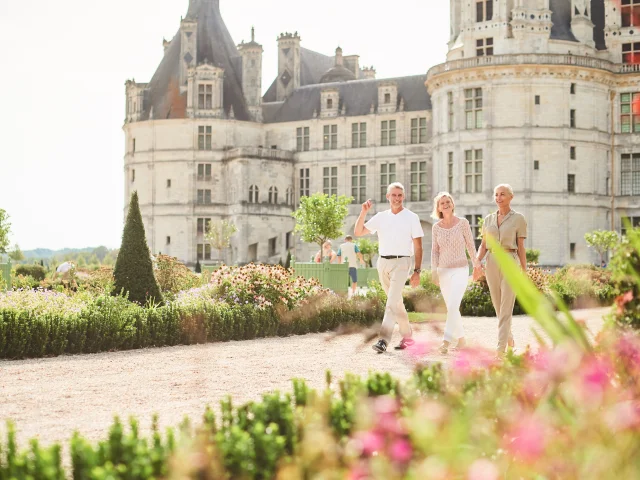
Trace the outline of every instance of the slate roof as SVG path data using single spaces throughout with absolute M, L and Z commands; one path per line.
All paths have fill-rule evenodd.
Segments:
M 552 39 L 578 42 L 571 30 L 571 0 L 550 0 L 550 8 L 552 11 L 552 17 L 551 19 L 553 24 L 550 37 Z M 604 31 L 605 15 L 604 0 L 591 0 L 591 14 L 594 25 L 594 40 L 596 44 L 596 48 L 602 50 L 606 48 L 604 38 Z
M 307 120 L 312 119 L 315 111 L 320 115 L 321 107 L 321 93 L 324 88 L 338 88 L 340 100 L 339 111 L 346 107 L 345 116 L 357 116 L 369 114 L 372 103 L 377 110 L 378 102 L 378 85 L 382 82 L 395 81 L 398 87 L 398 95 L 397 106 L 404 98 L 404 111 L 422 111 L 432 109 L 430 98 L 425 86 L 426 75 L 411 76 L 388 79 L 362 79 L 353 81 L 308 85 L 295 90 L 285 101 L 265 104 L 263 108 L 263 116 L 265 123 L 274 123 Z
M 241 58 L 221 15 L 219 7 L 219 0 L 191 0 L 186 18 L 197 20 L 198 28 L 196 65 L 206 60 L 225 69 L 223 100 L 223 109 L 228 114 L 232 105 L 235 117 L 240 120 L 250 120 L 242 89 L 241 76 Z M 179 76 L 181 45 L 181 36 L 178 30 L 150 82 L 145 97 L 144 108 L 141 120 L 148 120 L 152 111 L 155 119 L 172 118 L 184 118 L 186 114 L 186 94 L 180 94 Z

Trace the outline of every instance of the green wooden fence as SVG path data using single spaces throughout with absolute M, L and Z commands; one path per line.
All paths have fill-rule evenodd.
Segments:
M 12 287 L 11 278 L 11 270 L 12 266 L 10 260 L 9 263 L 0 263 L 0 277 L 4 280 L 0 284 L 0 289 L 5 288 L 9 291 Z
M 291 266 L 295 274 L 308 279 L 314 278 L 318 280 L 323 287 L 330 289 L 336 292 L 346 293 L 351 283 L 348 273 L 348 264 L 337 264 L 306 262 L 295 262 L 293 258 Z M 371 280 L 378 280 L 378 273 L 376 268 L 358 268 L 358 285 L 365 288 Z

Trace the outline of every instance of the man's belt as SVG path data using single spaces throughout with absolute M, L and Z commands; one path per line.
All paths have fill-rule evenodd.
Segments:
M 403 258 L 407 258 L 410 256 L 404 255 L 382 255 L 381 258 L 386 259 L 396 259 Z
M 503 249 L 504 251 L 514 253 L 518 251 L 517 249 Z M 493 251 L 488 249 L 489 253 L 493 253 Z

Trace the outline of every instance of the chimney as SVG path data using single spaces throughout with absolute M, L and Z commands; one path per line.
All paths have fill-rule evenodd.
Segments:
M 375 79 L 376 77 L 376 71 L 373 66 L 369 66 L 371 67 L 363 67 L 362 72 L 362 77 L 366 79 Z
M 337 47 L 335 53 L 335 65 L 338 66 L 343 66 L 343 59 L 342 52 L 343 54 L 341 47 Z
M 359 55 L 351 55 L 343 57 L 344 65 L 346 68 L 353 72 L 356 78 L 357 79 L 361 78 L 360 72 L 359 61 Z

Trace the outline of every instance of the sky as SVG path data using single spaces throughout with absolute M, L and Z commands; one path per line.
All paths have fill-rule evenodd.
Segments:
M 125 80 L 149 82 L 163 55 L 162 39 L 173 39 L 188 8 L 188 0 L 111 0 L 107 2 L 80 0 L 0 0 L 0 42 L 3 61 L 0 89 L 2 124 L 0 128 L 0 205 L 10 216 L 12 245 L 18 243 L 21 249 L 48 248 L 119 247 L 124 219 L 124 135 L 122 131 L 125 109 Z M 376 4 L 369 0 L 324 0 L 320 2 L 294 2 L 282 0 L 219 0 L 222 15 L 234 41 L 250 40 L 250 28 L 255 25 L 256 40 L 263 45 L 263 84 L 265 91 L 277 74 L 277 37 L 282 31 L 298 32 L 304 47 L 332 56 L 337 46 L 343 47 L 344 55 L 360 54 L 360 66 L 374 65 L 378 78 L 423 74 L 432 66 L 444 62 L 449 29 L 449 3 L 445 0 L 398 0 Z

